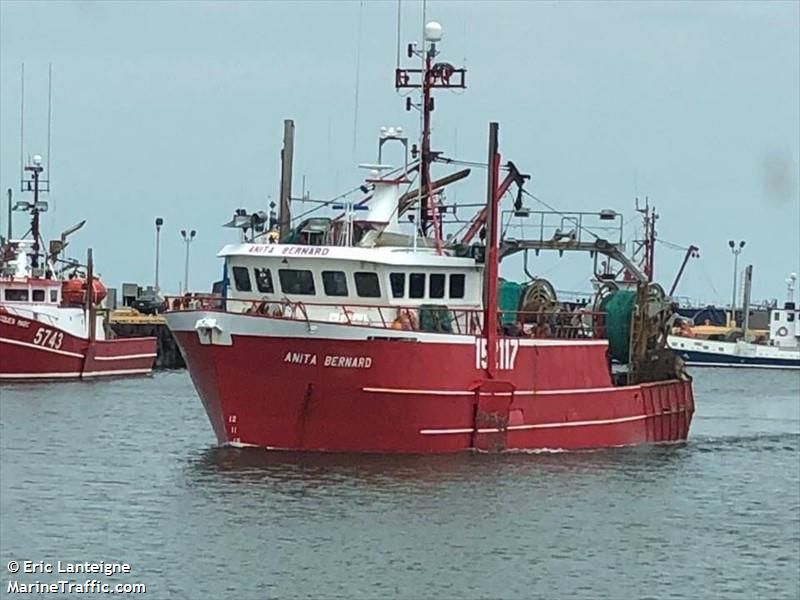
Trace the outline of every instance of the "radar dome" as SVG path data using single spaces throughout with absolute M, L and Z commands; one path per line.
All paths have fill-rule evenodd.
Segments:
M 426 24 L 424 29 L 425 39 L 431 42 L 437 42 L 442 39 L 443 33 L 441 24 L 435 21 L 431 21 Z

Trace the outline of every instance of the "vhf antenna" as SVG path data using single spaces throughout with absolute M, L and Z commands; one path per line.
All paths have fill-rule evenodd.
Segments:
M 21 180 L 20 192 L 33 192 L 33 181 L 31 177 L 26 177 L 26 172 L 31 170 L 26 168 L 26 163 L 24 156 L 24 124 L 25 120 L 24 116 L 25 100 L 25 65 L 23 61 L 21 65 L 21 72 L 20 87 L 21 91 L 20 116 L 20 182 Z M 46 156 L 46 168 L 40 168 L 39 173 L 46 171 L 45 177 L 38 178 L 38 193 L 50 193 L 50 169 L 51 147 L 52 113 L 52 63 L 49 63 L 48 74 L 48 100 Z M 41 157 L 39 157 L 37 166 L 41 167 Z M 26 161 L 31 164 L 31 160 Z

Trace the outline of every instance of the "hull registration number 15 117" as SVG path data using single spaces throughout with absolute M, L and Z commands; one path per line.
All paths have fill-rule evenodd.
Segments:
M 515 364 L 519 348 L 519 340 L 512 338 L 497 339 L 496 368 L 499 370 L 514 370 Z M 475 365 L 476 369 L 487 369 L 487 338 L 475 338 Z

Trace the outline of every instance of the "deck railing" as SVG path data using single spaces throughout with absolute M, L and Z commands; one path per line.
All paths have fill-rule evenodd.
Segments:
M 302 302 L 285 299 L 272 301 L 245 299 L 209 294 L 191 294 L 166 298 L 168 311 L 198 310 L 232 312 L 228 307 L 232 304 L 240 308 L 238 314 L 295 320 L 309 323 L 335 323 L 372 328 L 484 336 L 484 310 L 472 308 L 459 308 L 430 304 L 413 306 Z M 530 337 L 550 339 L 566 339 L 605 338 L 605 313 L 579 309 L 574 311 L 540 312 L 498 310 L 497 329 L 500 334 L 511 337 Z

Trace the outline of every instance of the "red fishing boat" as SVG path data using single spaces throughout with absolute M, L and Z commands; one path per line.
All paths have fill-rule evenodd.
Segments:
M 27 211 L 31 216 L 30 238 L 13 240 L 10 211 L 8 237 L 0 242 L 0 380 L 73 379 L 150 374 L 156 355 L 156 337 L 115 339 L 97 308 L 108 293 L 100 280 L 94 277 L 91 251 L 86 265 L 61 259 L 67 236 L 82 226 L 84 222 L 67 231 L 57 240 L 51 240 L 48 251 L 44 253 L 40 227 L 40 213 L 47 209 L 47 202 L 40 200 L 40 192 L 49 190 L 49 182 L 41 177 L 44 169 L 40 156 L 34 156 L 31 164 L 24 168 L 30 179 L 23 181 L 23 190 L 33 192 L 33 202 L 18 202 L 15 209 Z
M 392 170 L 381 162 L 386 142 L 408 143 L 399 129 L 382 129 L 377 162 L 356 201 L 337 200 L 328 206 L 343 212 L 331 218 L 306 218 L 290 228 L 291 125 L 287 127 L 279 232 L 259 232 L 257 215 L 238 214 L 230 224 L 243 228 L 242 242 L 226 246 L 220 253 L 225 265 L 221 296 L 197 296 L 179 303 L 166 316 L 220 444 L 316 451 L 434 453 L 481 450 L 584 449 L 679 441 L 687 437 L 694 408 L 691 381 L 665 343 L 672 312 L 671 301 L 624 252 L 621 215 L 607 210 L 593 214 L 530 210 L 525 204 L 527 179 L 512 162 L 502 163 L 498 148 L 498 125 L 490 125 L 487 200 L 479 212 L 462 224 L 462 235 L 446 235 L 456 221 L 440 190 L 470 173 L 467 169 L 433 180 L 431 165 L 458 163 L 429 148 L 433 89 L 465 87 L 465 71 L 436 60 L 441 27 L 429 23 L 423 48 L 409 47 L 409 56 L 420 56 L 423 68 L 396 70 L 397 89 L 419 88 L 423 123 L 419 150 L 414 146 L 401 167 Z M 591 304 L 560 302 L 551 284 L 539 277 L 520 284 L 498 278 L 501 259 L 523 252 L 529 274 L 528 254 L 548 250 L 587 253 L 594 257 L 594 295 Z M 514 189 L 512 205 L 504 211 L 501 201 Z

